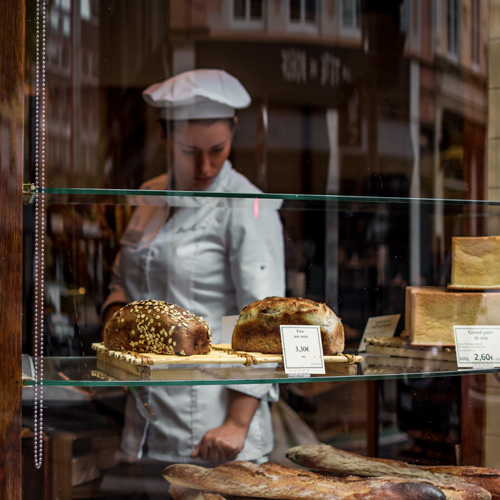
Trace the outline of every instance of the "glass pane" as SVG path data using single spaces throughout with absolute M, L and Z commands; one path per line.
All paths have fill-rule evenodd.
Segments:
M 374 284 L 401 279 L 401 284 L 412 281 L 408 257 L 400 268 L 380 256 L 378 246 L 385 252 L 391 235 L 397 235 L 397 243 L 408 256 L 415 244 L 407 231 L 413 212 L 403 209 L 395 200 L 419 200 L 440 199 L 443 207 L 429 222 L 428 215 L 419 214 L 422 238 L 437 253 L 436 262 L 445 262 L 454 235 L 495 232 L 496 218 L 473 210 L 484 199 L 486 172 L 484 164 L 487 123 L 464 114 L 466 98 L 459 85 L 451 84 L 458 105 L 440 108 L 438 124 L 435 120 L 437 102 L 421 90 L 421 79 L 415 75 L 400 22 L 399 7 L 360 11 L 360 2 L 342 2 L 342 18 L 352 26 L 365 17 L 367 29 L 346 47 L 318 36 L 315 44 L 307 32 L 302 43 L 291 43 L 286 36 L 278 41 L 277 34 L 263 33 L 255 40 L 241 39 L 240 28 L 222 26 L 223 6 L 193 11 L 184 28 L 194 34 L 201 24 L 212 35 L 178 45 L 175 4 L 168 11 L 165 2 L 151 2 L 139 7 L 103 0 L 94 8 L 73 12 L 70 4 L 49 3 L 49 19 L 74 18 L 70 42 L 56 31 L 49 31 L 47 85 L 50 98 L 46 172 L 48 193 L 67 195 L 62 203 L 100 204 L 103 196 L 121 206 L 133 207 L 162 200 L 160 194 L 138 196 L 140 185 L 168 171 L 170 161 L 156 135 L 155 123 L 159 110 L 146 105 L 141 95 L 145 87 L 174 71 L 163 66 L 161 53 L 171 54 L 168 68 L 192 62 L 196 67 L 223 67 L 246 83 L 253 103 L 238 112 L 239 120 L 232 144 L 231 161 L 246 178 L 273 199 L 304 201 L 300 215 L 285 223 L 304 248 L 307 265 L 290 270 L 306 280 L 306 288 L 296 290 L 323 299 L 329 287 L 324 277 L 332 256 L 324 252 L 330 244 L 326 230 L 328 207 L 314 208 L 323 214 L 315 222 L 308 202 L 336 200 L 346 205 L 339 206 L 335 244 L 341 243 L 343 262 L 336 255 L 333 263 L 335 277 L 361 262 L 365 283 Z M 274 9 L 275 22 L 290 11 L 298 21 L 302 13 L 325 12 L 332 17 L 340 14 L 318 2 L 290 2 L 290 9 Z M 466 228 L 443 215 L 455 200 L 464 200 L 461 218 Z M 486 117 L 484 86 L 477 86 L 474 115 Z M 372 218 L 367 207 L 391 197 L 394 207 Z M 234 12 L 243 13 L 248 4 L 256 16 L 262 12 L 262 2 L 236 2 Z M 384 311 L 381 306 L 356 317 L 355 331 L 358 338 L 368 315 Z M 33 134 L 27 129 L 27 158 L 34 157 Z M 353 291 L 342 281 L 336 283 L 334 297 Z M 420 120 L 415 129 L 410 121 L 417 100 Z M 82 214 L 82 225 L 93 227 L 95 215 Z M 231 43 L 220 38 L 226 28 L 235 32 Z M 349 217 L 356 219 L 357 236 L 350 236 Z M 172 194 L 172 204 L 182 204 L 175 199 L 189 196 L 189 192 Z M 426 283 L 438 283 L 438 273 L 425 276 Z M 458 9 L 449 1 L 449 16 L 458 16 Z M 419 252 L 415 269 L 427 266 Z M 238 64 L 243 53 L 248 64 L 245 70 Z M 97 253 L 99 266 L 111 266 Z M 32 165 L 27 166 L 27 179 L 33 180 Z M 144 31 L 145 19 L 157 19 Z M 444 82 L 438 91 L 444 94 L 450 91 Z M 68 245 L 72 253 L 84 243 Z M 376 253 L 383 264 L 370 262 Z M 367 205 L 358 214 L 357 202 Z M 266 106 L 265 128 L 261 107 Z M 429 33 L 439 28 L 428 24 Z M 72 228 L 79 219 L 69 219 Z M 105 296 L 107 284 L 98 293 Z M 31 79 L 26 88 L 35 88 Z M 366 305 L 375 303 L 366 297 Z M 369 42 L 365 53 L 364 38 Z
M 459 31 L 459 17 L 458 0 L 448 0 L 447 4 L 448 6 L 448 48 L 449 52 L 453 54 L 457 54 L 458 49 Z
M 355 23 L 355 26 L 358 30 L 361 26 L 361 8 L 360 3 L 361 5 L 361 0 L 354 0 Z
M 290 384 L 290 378 L 280 366 L 272 363 L 264 364 L 256 369 L 244 365 L 244 360 L 240 359 L 231 368 L 215 364 L 201 366 L 189 366 L 193 363 L 187 363 L 156 370 L 142 366 L 122 365 L 126 367 L 114 367 L 93 357 L 69 356 L 53 356 L 46 359 L 45 384 L 49 387 L 94 387 L 177 386 L 262 384 L 270 381 L 281 384 Z M 409 380 L 430 379 L 436 377 L 457 377 L 456 367 L 445 361 L 423 363 L 408 370 L 401 365 L 393 364 L 381 371 L 380 366 L 391 363 L 390 357 L 367 354 L 365 360 L 348 373 L 340 366 L 336 367 L 331 362 L 326 375 L 314 375 L 313 382 L 361 382 L 377 380 Z M 26 369 L 23 373 L 27 376 L 24 385 L 28 390 L 34 386 L 33 373 Z M 311 381 L 310 377 L 300 375 L 293 378 L 294 384 Z M 491 373 L 490 369 L 474 370 L 474 374 Z M 30 366 L 31 360 L 27 359 L 25 365 Z
M 354 27 L 354 0 L 342 0 L 342 23 L 344 27 Z
M 301 4 L 302 4 L 301 0 L 289 0 L 290 2 L 290 20 L 293 21 L 300 21 L 301 19 Z
M 207 430 L 203 425 L 215 415 L 223 419 L 233 385 L 250 396 L 261 390 L 262 423 L 276 426 L 271 450 L 245 451 L 239 458 L 283 460 L 290 441 L 283 437 L 284 415 L 293 417 L 293 433 L 366 455 L 445 465 L 494 463 L 483 435 L 499 397 L 491 365 L 458 370 L 453 328 L 462 307 L 431 309 L 442 301 L 475 297 L 482 303 L 497 300 L 500 283 L 493 282 L 498 259 L 492 260 L 487 272 L 463 272 L 462 277 L 481 276 L 480 290 L 454 290 L 455 243 L 500 235 L 498 86 L 489 78 L 495 79 L 495 35 L 500 31 L 496 4 L 460 1 L 435 2 L 298 0 L 179 1 L 54 0 L 48 4 L 46 77 L 47 117 L 44 190 L 37 186 L 24 193 L 23 369 L 28 375 L 23 392 L 23 425 L 33 430 L 35 289 L 35 194 L 44 196 L 46 229 L 37 235 L 44 245 L 44 341 L 48 460 L 42 477 L 47 491 L 64 498 L 122 498 L 144 495 L 166 495 L 168 484 L 160 473 L 167 463 L 192 461 L 191 452 Z M 247 305 L 272 295 L 326 304 L 342 322 L 344 347 L 336 359 L 327 359 L 325 374 L 285 373 L 283 354 L 232 349 L 233 322 Z M 165 360 L 121 346 L 115 350 L 103 345 L 103 332 L 111 306 L 151 299 L 173 303 L 208 321 L 212 329 L 211 358 L 175 355 Z M 144 93 L 150 86 L 193 70 L 223 70 L 241 83 L 250 97 L 224 107 L 204 94 L 180 105 L 146 101 Z M 26 20 L 25 181 L 35 183 L 37 107 L 34 21 Z M 167 456 L 155 443 L 168 450 L 188 441 L 167 433 L 177 421 L 201 423 L 190 445 Z M 31 445 L 25 448 L 26 499 L 39 498 L 28 467 Z M 127 407 L 148 435 L 129 434 Z M 179 411 L 193 406 L 185 398 L 196 393 L 200 411 L 181 419 Z M 412 297 L 437 294 L 421 314 Z M 431 331 L 439 316 L 444 310 L 448 325 Z M 166 418 L 165 394 L 177 401 Z M 135 452 L 134 464 L 127 464 L 121 452 Z M 476 59 L 488 48 L 491 64 Z M 495 315 L 500 306 L 477 308 Z M 490 18 L 491 31 L 476 29 Z M 488 373 L 488 388 L 476 381 Z M 3 149 L 11 148 L 2 127 Z M 231 95 L 229 82 L 219 97 Z M 435 318 L 420 329 L 418 320 Z M 387 340 L 375 327 L 386 326 Z M 280 357 L 263 363 L 267 353 Z M 247 450 L 259 441 L 249 437 Z M 470 12 L 473 23 L 459 17 Z
M 481 4 L 479 0 L 473 0 L 471 6 L 471 55 L 472 61 L 479 64 L 480 62 L 481 40 L 480 34 L 481 26 Z
M 246 19 L 246 0 L 233 0 L 233 13 L 235 18 L 238 19 Z
M 251 0 L 250 3 L 250 18 L 253 19 L 258 20 L 262 19 L 262 0 Z
M 305 20 L 308 22 L 316 22 L 317 10 L 317 4 L 316 0 L 305 0 Z
M 80 0 L 81 18 L 87 20 L 91 19 L 91 5 L 90 0 Z

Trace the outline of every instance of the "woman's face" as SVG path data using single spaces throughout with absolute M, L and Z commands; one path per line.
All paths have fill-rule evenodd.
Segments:
M 207 189 L 212 183 L 220 172 L 224 163 L 230 154 L 234 130 L 230 123 L 226 120 L 218 120 L 207 124 L 195 122 L 193 123 L 187 122 L 177 125 L 169 140 L 170 151 L 172 155 L 176 190 L 192 190 L 199 191 Z

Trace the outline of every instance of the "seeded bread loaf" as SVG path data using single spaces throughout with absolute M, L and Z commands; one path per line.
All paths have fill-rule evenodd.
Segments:
M 242 309 L 232 334 L 232 349 L 270 354 L 282 354 L 282 347 L 280 329 L 280 325 L 316 325 L 320 327 L 322 341 L 323 355 L 332 355 L 340 353 L 344 350 L 344 330 L 341 321 L 329 307 L 325 304 L 302 298 L 269 297 L 252 303 Z
M 196 316 L 177 305 L 155 300 L 144 300 L 130 303 L 123 307 L 114 314 L 106 324 L 104 332 L 104 346 L 110 349 L 121 350 L 129 350 L 140 353 L 173 354 L 183 355 L 204 354 L 210 352 L 211 336 L 211 330 L 208 324 L 201 318 Z
M 230 495 L 258 498 L 297 500 L 359 500 L 363 499 L 412 500 L 490 500 L 491 496 L 486 490 L 478 486 L 469 484 L 435 484 L 429 481 L 409 480 L 392 477 L 369 478 L 349 477 L 343 478 L 329 477 L 310 471 L 286 467 L 275 463 L 266 463 L 259 465 L 245 461 L 233 461 L 211 468 L 207 468 L 190 464 L 175 464 L 164 468 L 162 475 L 169 483 L 189 488 L 219 493 L 226 499 Z

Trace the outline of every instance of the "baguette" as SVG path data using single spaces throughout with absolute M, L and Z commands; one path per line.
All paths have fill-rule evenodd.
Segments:
M 444 500 L 490 500 L 491 496 L 487 491 L 475 485 L 463 484 L 449 484 L 438 486 L 426 481 L 407 480 L 399 478 L 363 478 L 355 477 L 341 478 L 329 477 L 310 471 L 286 467 L 275 463 L 267 463 L 259 465 L 244 461 L 234 461 L 212 468 L 207 468 L 190 464 L 176 464 L 166 467 L 162 473 L 164 478 L 172 484 L 189 488 L 216 492 L 224 496 L 228 495 L 265 498 L 270 499 L 307 500 Z
M 173 500 L 248 500 L 250 497 L 228 495 L 223 496 L 218 493 L 211 492 L 203 490 L 198 490 L 177 485 L 171 484 L 169 489 L 169 493 Z M 265 500 L 261 498 L 251 497 L 254 500 Z
M 421 480 L 444 483 L 473 484 L 481 487 L 489 491 L 493 500 L 500 500 L 500 470 L 481 467 L 467 466 L 434 466 L 412 465 L 401 461 L 395 460 L 365 457 L 354 453 L 344 451 L 325 444 L 303 445 L 292 448 L 287 452 L 287 458 L 293 462 L 302 466 L 342 476 L 353 474 L 366 477 L 391 476 L 409 480 Z
M 216 493 L 198 490 L 177 485 L 171 484 L 169 488 L 169 493 L 173 500 L 226 500 L 226 498 Z

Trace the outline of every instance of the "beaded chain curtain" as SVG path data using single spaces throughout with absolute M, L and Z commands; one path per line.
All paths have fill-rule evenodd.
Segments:
M 36 98 L 35 121 L 35 170 L 36 174 L 35 197 L 35 277 L 34 320 L 34 372 L 35 376 L 34 395 L 34 462 L 37 469 L 41 468 L 43 457 L 43 391 L 44 309 L 44 273 L 45 257 L 44 250 L 45 228 L 45 201 L 44 192 L 45 188 L 46 128 L 46 49 L 47 5 L 46 0 L 37 0 L 36 23 Z

